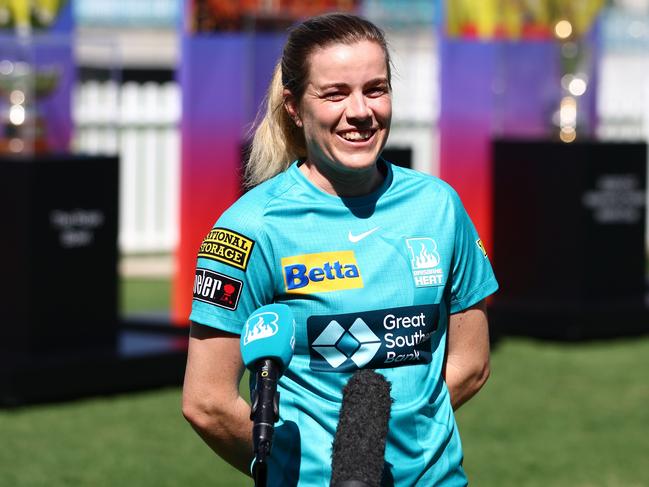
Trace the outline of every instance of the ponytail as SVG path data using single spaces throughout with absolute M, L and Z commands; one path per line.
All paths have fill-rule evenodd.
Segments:
M 254 133 L 249 159 L 246 165 L 244 180 L 247 187 L 255 186 L 287 169 L 295 159 L 306 157 L 306 146 L 303 133 L 293 122 L 289 116 L 284 106 L 281 66 L 279 62 L 276 67 L 267 93 L 260 112 L 263 116 Z

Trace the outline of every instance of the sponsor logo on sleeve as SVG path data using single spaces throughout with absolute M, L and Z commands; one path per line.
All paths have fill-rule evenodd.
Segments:
M 197 268 L 195 278 L 193 290 L 193 296 L 194 300 L 203 302 L 231 310 L 235 310 L 237 308 L 243 285 L 242 281 L 224 275 L 207 269 Z
M 444 278 L 443 269 L 440 267 L 441 261 L 440 255 L 437 250 L 437 243 L 431 238 L 423 237 L 425 238 L 412 238 L 406 239 L 406 244 L 410 254 L 412 275 L 416 287 L 442 286 L 444 283 Z
M 285 288 L 288 293 L 303 294 L 310 294 L 360 288 L 364 287 L 357 262 L 353 251 L 338 251 L 307 254 L 282 258 L 281 262 L 284 278 Z
M 198 256 L 218 261 L 231 266 L 245 271 L 248 265 L 251 253 L 255 243 L 254 241 L 234 231 L 223 228 L 213 228 L 201 244 Z
M 348 372 L 363 368 L 389 368 L 407 365 L 430 363 L 432 359 L 431 337 L 438 327 L 439 315 L 438 304 L 394 308 L 365 312 L 323 316 L 312 316 L 307 319 L 307 328 L 310 346 L 310 368 L 315 371 L 330 372 Z
M 484 257 L 486 258 L 487 256 L 487 252 L 486 248 L 480 238 L 477 241 L 476 239 L 476 244 L 478 247 L 482 252 Z

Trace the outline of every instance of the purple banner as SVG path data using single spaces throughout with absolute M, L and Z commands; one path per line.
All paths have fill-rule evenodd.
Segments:
M 177 253 L 172 310 L 174 323 L 185 324 L 190 312 L 196 255 L 202 240 L 209 231 L 217 218 L 241 193 L 242 154 L 247 142 L 246 137 L 257 112 L 257 107 L 263 98 L 284 41 L 283 34 L 224 34 L 184 36 L 182 43 L 182 61 L 179 73 L 182 88 L 181 157 L 180 240 Z
M 505 41 L 483 42 L 446 38 L 441 41 L 441 107 L 440 130 L 441 138 L 440 175 L 457 189 L 483 240 L 490 246 L 492 229 L 491 158 L 491 141 L 495 138 L 526 138 L 549 139 L 558 137 L 557 114 L 564 96 L 562 85 L 562 58 L 561 45 L 554 41 Z M 590 88 L 578 99 L 585 119 L 590 121 L 595 95 L 594 57 L 590 62 Z M 591 123 L 584 122 L 583 135 L 589 136 L 593 128 Z

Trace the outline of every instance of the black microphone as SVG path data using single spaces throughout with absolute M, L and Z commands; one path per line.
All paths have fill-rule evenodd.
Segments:
M 283 304 L 272 304 L 261 307 L 251 314 L 247 321 L 240 342 L 242 359 L 246 367 L 250 369 L 255 378 L 254 387 L 251 393 L 251 413 L 250 418 L 253 422 L 252 438 L 255 458 L 252 473 L 256 487 L 265 487 L 267 480 L 267 459 L 271 452 L 272 441 L 274 432 L 274 423 L 279 419 L 279 393 L 277 389 L 278 379 L 288 366 L 292 358 L 295 339 L 295 325 L 293 315 L 289 307 Z
M 392 400 L 390 396 L 390 384 L 383 375 L 369 369 L 363 369 L 354 373 L 344 388 L 339 421 L 333 441 L 331 487 L 379 487 L 383 472 L 385 447 Z

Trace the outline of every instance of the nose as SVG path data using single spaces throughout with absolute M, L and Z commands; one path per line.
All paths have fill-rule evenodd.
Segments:
M 357 123 L 369 120 L 372 116 L 372 112 L 363 93 L 355 93 L 349 97 L 349 102 L 346 111 L 347 119 L 351 122 L 356 121 Z

